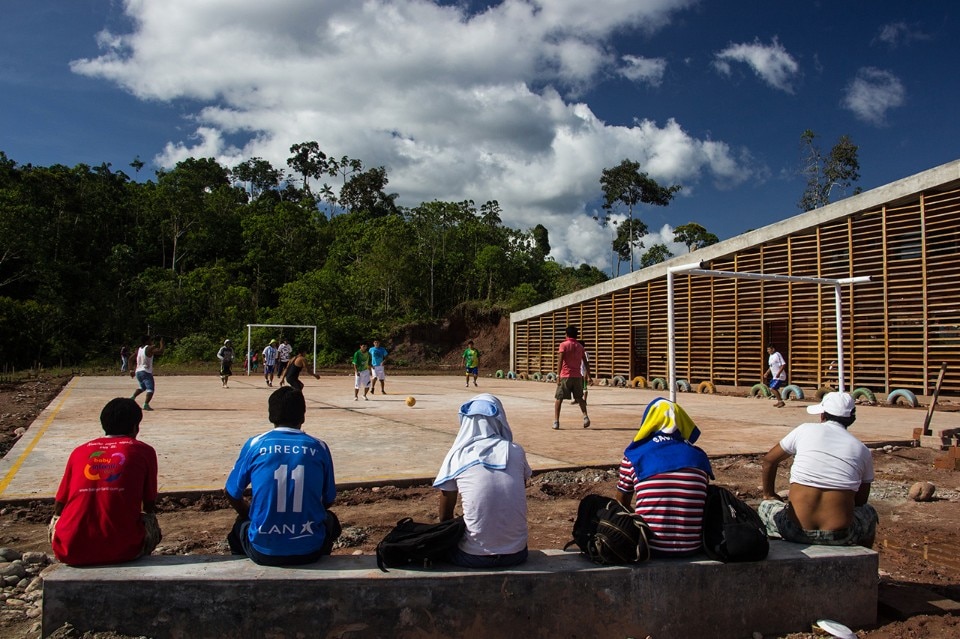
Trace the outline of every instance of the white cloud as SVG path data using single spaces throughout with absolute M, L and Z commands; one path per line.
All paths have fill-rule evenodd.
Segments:
M 591 220 L 586 206 L 599 197 L 600 171 L 630 157 L 659 182 L 683 184 L 686 192 L 703 179 L 734 185 L 748 178 L 753 168 L 724 142 L 695 138 L 673 119 L 662 124 L 642 118 L 630 126 L 607 125 L 575 97 L 627 64 L 622 71 L 636 81 L 661 82 L 665 61 L 617 55 L 612 37 L 628 29 L 653 33 L 697 0 L 594 0 L 587 11 L 581 0 L 505 0 L 473 15 L 460 5 L 439 5 L 429 0 L 274 0 L 167 0 L 163 3 L 130 1 L 125 4 L 133 32 L 99 34 L 101 56 L 72 62 L 74 72 L 111 81 L 144 100 L 176 101 L 194 109 L 194 135 L 169 142 L 154 160 L 167 167 L 189 156 L 214 157 L 229 167 L 256 155 L 285 170 L 291 144 L 315 140 L 328 155 L 361 158 L 367 167 L 386 166 L 392 192 L 399 193 L 403 206 L 434 199 L 487 201 L 496 198 L 504 208 L 503 223 L 526 230 L 541 222 L 550 230 L 557 260 L 597 263 L 595 250 L 612 239 Z
M 842 104 L 860 120 L 878 126 L 884 125 L 886 121 L 886 115 L 889 110 L 903 105 L 906 97 L 906 90 L 900 79 L 890 72 L 871 67 L 864 67 L 859 70 L 856 77 L 847 85 Z
M 777 38 L 773 38 L 771 45 L 764 45 L 757 39 L 751 44 L 732 44 L 715 55 L 713 65 L 722 75 L 732 75 L 732 67 L 730 62 L 738 62 L 747 64 L 762 81 L 774 88 L 789 93 L 793 93 L 793 80 L 799 72 L 799 65 L 796 61 L 779 42 Z
M 896 48 L 902 44 L 905 45 L 915 41 L 929 40 L 930 36 L 923 32 L 920 28 L 908 25 L 903 21 L 886 24 L 881 27 L 874 41 L 879 42 L 891 48 Z
M 623 55 L 622 60 L 627 64 L 619 69 L 619 74 L 631 80 L 639 83 L 644 82 L 654 86 L 660 86 L 667 66 L 667 61 L 662 58 L 647 58 L 630 55 Z

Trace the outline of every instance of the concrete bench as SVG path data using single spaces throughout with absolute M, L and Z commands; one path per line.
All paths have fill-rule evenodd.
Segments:
M 876 622 L 878 588 L 878 555 L 861 547 L 804 546 L 774 541 L 767 561 L 728 565 L 702 558 L 655 560 L 631 567 L 599 567 L 573 552 L 532 551 L 526 564 L 510 570 L 462 570 L 448 565 L 424 570 L 378 570 L 373 556 L 333 556 L 302 568 L 260 567 L 245 558 L 222 556 L 152 556 L 124 565 L 87 568 L 58 567 L 45 575 L 43 598 L 43 637 L 68 621 L 80 630 L 107 630 L 156 638 L 231 639 L 242 637 L 339 637 L 345 639 L 372 637 L 522 637 L 526 639 L 572 637 L 743 638 L 756 631 L 769 635 L 809 630 L 812 622 L 826 617 L 856 628 Z

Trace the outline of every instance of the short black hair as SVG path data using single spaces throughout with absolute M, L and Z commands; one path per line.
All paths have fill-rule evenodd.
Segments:
M 822 414 L 822 421 L 834 421 L 839 423 L 845 428 L 849 428 L 856 420 L 856 410 L 855 406 L 851 409 L 851 413 L 848 417 L 832 415 L 826 412 Z
M 152 339 L 150 335 L 143 335 L 140 340 L 140 344 L 143 345 L 150 344 L 152 343 Z
M 143 411 L 134 399 L 128 398 L 114 398 L 105 405 L 100 414 L 100 421 L 106 435 L 119 436 L 125 435 L 134 436 L 139 432 L 139 425 L 142 421 Z
M 306 410 L 305 399 L 301 391 L 289 386 L 283 386 L 272 393 L 268 400 L 268 409 L 269 421 L 276 426 L 299 428 L 304 423 Z
M 567 327 L 566 326 L 565 334 L 567 337 L 576 338 L 579 336 L 579 327 L 572 325 Z

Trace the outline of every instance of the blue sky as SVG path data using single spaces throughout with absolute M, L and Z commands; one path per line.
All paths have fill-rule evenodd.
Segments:
M 796 1 L 558 0 L 487 2 L 261 0 L 38 0 L 6 3 L 0 27 L 0 150 L 19 164 L 110 164 L 132 175 L 135 156 L 146 162 L 145 175 L 190 156 L 214 157 L 228 167 L 256 155 L 283 169 L 291 144 L 315 139 L 329 155 L 361 158 L 368 167 L 384 165 L 401 204 L 411 206 L 427 200 L 499 200 L 505 224 L 525 229 L 542 222 L 549 230 L 553 256 L 560 262 L 612 268 L 609 246 L 614 231 L 592 221 L 600 202 L 600 172 L 629 157 L 661 183 L 684 187 L 669 207 L 639 210 L 652 233 L 646 244 L 671 240 L 673 226 L 696 221 L 723 239 L 795 215 L 805 181 L 799 174 L 801 132 L 812 129 L 824 153 L 845 133 L 860 147 L 861 187 L 870 189 L 960 157 L 960 82 L 953 68 L 960 52 L 959 12 L 949 0 L 813 2 Z

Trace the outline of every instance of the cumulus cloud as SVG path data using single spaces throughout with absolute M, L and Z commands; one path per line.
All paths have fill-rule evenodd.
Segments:
M 647 58 L 628 55 L 621 57 L 625 64 L 618 70 L 619 74 L 634 82 L 651 84 L 653 86 L 660 86 L 667 66 L 667 61 L 662 58 Z
M 903 105 L 906 98 L 906 90 L 899 78 L 890 72 L 871 67 L 864 67 L 859 70 L 855 78 L 847 85 L 843 99 L 843 106 L 849 110 L 859 119 L 867 123 L 879 126 L 885 125 L 886 115 L 889 110 Z
M 169 142 L 154 160 L 164 167 L 190 156 L 213 157 L 230 167 L 254 155 L 285 169 L 291 144 L 315 140 L 327 154 L 362 159 L 367 167 L 384 166 L 401 205 L 415 205 L 426 200 L 499 200 L 505 224 L 526 230 L 541 222 L 549 229 L 558 260 L 600 264 L 594 251 L 612 239 L 592 221 L 587 206 L 598 198 L 601 170 L 630 157 L 659 182 L 682 183 L 686 192 L 701 180 L 737 184 L 748 178 L 754 168 L 724 142 L 697 138 L 672 119 L 661 123 L 642 118 L 627 126 L 603 123 L 577 96 L 615 72 L 654 85 L 662 81 L 666 61 L 616 54 L 613 36 L 627 30 L 655 33 L 697 0 L 594 0 L 587 11 L 580 0 L 504 0 L 471 13 L 464 3 L 440 4 L 430 0 L 276 0 L 268 4 L 257 0 L 167 0 L 163 2 L 126 2 L 131 32 L 99 34 L 100 56 L 73 61 L 73 72 L 110 81 L 143 100 L 177 101 L 189 107 L 193 134 Z
M 733 72 L 731 61 L 747 64 L 761 80 L 773 88 L 789 93 L 793 93 L 793 81 L 799 71 L 799 65 L 779 41 L 774 37 L 770 45 L 763 44 L 757 39 L 752 43 L 732 44 L 714 55 L 713 67 L 723 75 L 728 76 Z

